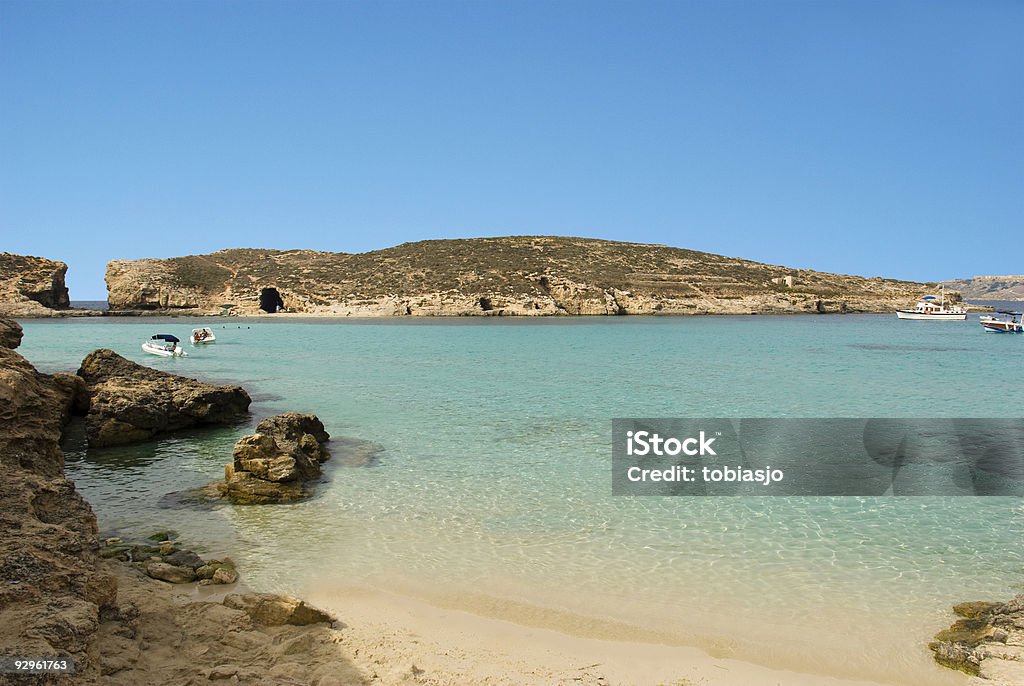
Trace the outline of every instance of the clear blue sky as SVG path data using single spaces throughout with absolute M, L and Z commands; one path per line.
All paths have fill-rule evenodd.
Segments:
M 0 0 L 0 249 L 68 261 L 73 299 L 105 298 L 102 276 L 107 259 L 170 256 L 246 246 L 358 252 L 426 238 L 551 233 L 661 243 L 799 267 L 923 280 L 1024 270 L 1024 1 L 602 1 L 148 2 Z

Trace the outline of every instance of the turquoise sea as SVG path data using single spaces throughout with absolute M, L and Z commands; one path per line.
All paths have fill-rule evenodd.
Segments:
M 499 617 L 505 607 L 530 607 L 538 623 L 583 632 L 593 618 L 623 637 L 705 646 L 712 652 L 775 666 L 917 686 L 963 683 L 963 676 L 934 667 L 925 646 L 931 635 L 950 623 L 949 605 L 963 600 L 1004 598 L 1024 588 L 1024 503 L 1009 497 L 750 498 L 616 497 L 611 496 L 611 418 L 625 417 L 1015 417 L 1024 405 L 1024 337 L 983 334 L 973 314 L 967 323 L 898 322 L 892 315 L 752 317 L 367 320 L 106 318 L 26 321 L 22 353 L 44 371 L 75 370 L 86 353 L 103 346 L 157 369 L 245 386 L 254 397 L 253 418 L 293 409 L 317 413 L 337 443 L 316 498 L 296 505 L 197 510 L 174 494 L 221 478 L 234 441 L 253 425 L 181 434 L 145 446 L 87 451 L 74 433 L 66 446 L 68 472 L 95 508 L 105 532 L 176 529 L 199 550 L 230 552 L 251 587 L 299 593 L 378 585 Z M 178 360 L 145 356 L 138 344 L 154 332 L 185 336 L 199 324 L 213 326 L 219 342 Z M 365 451 L 365 440 L 381 451 L 370 466 L 353 465 Z

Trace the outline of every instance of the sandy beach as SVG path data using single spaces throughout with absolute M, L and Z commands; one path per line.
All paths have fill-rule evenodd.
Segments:
M 94 647 L 105 673 L 101 681 L 81 683 L 138 684 L 187 684 L 206 679 L 236 683 L 313 684 L 320 686 L 347 684 L 394 686 L 412 684 L 443 686 L 483 685 L 680 686 L 883 686 L 877 682 L 857 681 L 772 669 L 736 660 L 716 658 L 697 648 L 585 638 L 440 607 L 400 595 L 360 588 L 307 598 L 338 618 L 334 626 L 258 627 L 245 622 L 243 614 L 219 603 L 226 594 L 242 591 L 238 586 L 216 591 L 194 585 L 173 586 L 148 578 L 125 564 L 107 563 L 107 569 L 117 577 L 121 605 L 138 608 L 132 638 L 116 623 L 105 624 Z
M 354 591 L 322 598 L 314 595 L 310 600 L 347 618 L 346 643 L 359 647 L 358 654 L 370 656 L 363 669 L 376 665 L 391 665 L 380 674 L 383 683 L 474 684 L 504 685 L 519 684 L 615 684 L 635 686 L 673 685 L 742 686 L 881 686 L 875 682 L 843 680 L 825 676 L 772 669 L 737 660 L 716 658 L 698 648 L 583 637 L 434 605 L 402 595 L 370 590 Z M 421 670 L 420 680 L 403 680 Z

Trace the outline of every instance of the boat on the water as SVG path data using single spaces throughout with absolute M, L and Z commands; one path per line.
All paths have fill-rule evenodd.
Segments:
M 188 355 L 178 344 L 181 341 L 177 337 L 169 334 L 156 334 L 151 337 L 151 339 L 142 343 L 142 350 L 147 353 L 159 356 L 168 357 L 183 357 Z
M 896 312 L 898 319 L 912 320 L 953 321 L 962 321 L 967 319 L 967 313 L 963 306 L 956 304 L 946 305 L 943 286 L 940 300 L 936 303 L 936 296 L 928 295 L 921 298 L 913 309 L 898 309 Z
M 1005 310 L 998 310 L 992 315 L 980 316 L 980 322 L 985 332 L 1004 333 L 1024 333 L 1024 323 L 1022 323 L 1022 313 L 1020 312 Z
M 213 343 L 217 340 L 212 329 L 205 327 L 202 328 L 197 328 L 192 330 L 190 338 L 190 342 L 194 345 Z

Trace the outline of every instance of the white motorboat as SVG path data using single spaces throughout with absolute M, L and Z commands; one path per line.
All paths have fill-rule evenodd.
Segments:
M 158 356 L 169 357 L 183 357 L 188 355 L 179 345 L 180 339 L 172 335 L 166 334 L 156 334 L 151 337 L 151 340 L 143 342 L 141 347 L 144 352 Z
M 980 322 L 985 332 L 1004 333 L 1024 333 L 1024 323 L 1022 323 L 1022 313 L 1020 312 L 1005 310 L 997 310 L 994 315 L 980 316 Z
M 967 319 L 967 313 L 963 306 L 956 304 L 946 305 L 943 286 L 940 300 L 936 303 L 936 297 L 931 294 L 920 299 L 913 309 L 900 309 L 896 311 L 898 319 L 912 320 L 951 321 L 962 321 Z
M 190 342 L 194 345 L 213 343 L 217 340 L 212 329 L 205 327 L 202 328 L 197 328 L 192 330 L 190 338 Z

